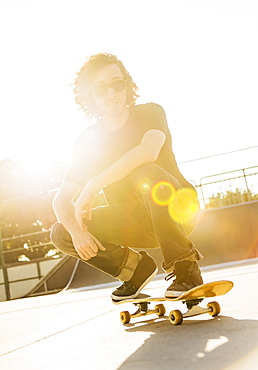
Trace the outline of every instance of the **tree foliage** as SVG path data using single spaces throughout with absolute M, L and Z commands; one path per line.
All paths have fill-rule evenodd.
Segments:
M 237 189 L 233 192 L 234 191 L 226 191 L 226 193 L 217 193 L 216 195 L 212 195 L 206 202 L 205 208 L 207 209 L 211 209 L 229 206 L 232 205 L 243 203 L 256 200 L 258 199 L 258 195 L 257 194 L 253 194 L 251 190 L 243 190 Z

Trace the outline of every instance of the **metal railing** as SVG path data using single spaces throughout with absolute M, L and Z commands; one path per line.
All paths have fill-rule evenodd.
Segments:
M 6 300 L 11 300 L 10 285 L 12 284 L 37 279 L 38 282 L 43 276 L 40 265 L 41 262 L 49 260 L 53 260 L 53 258 L 58 258 L 62 255 L 58 253 L 53 256 L 47 256 L 30 260 L 21 261 L 17 260 L 16 262 L 6 263 L 6 258 L 5 256 L 9 253 L 19 252 L 23 253 L 28 249 L 20 248 L 15 248 L 8 250 L 4 250 L 3 243 L 5 242 L 28 238 L 32 236 L 42 236 L 47 234 L 50 235 L 50 230 L 20 235 L 21 236 L 14 236 L 10 238 L 2 238 L 2 234 L 0 229 L 0 268 L 2 268 L 4 282 L 0 283 L 0 287 L 4 285 Z M 36 264 L 37 272 L 35 275 L 26 278 L 13 280 L 9 278 L 8 273 L 8 268 L 25 265 L 29 265 L 32 264 Z M 49 241 L 50 242 L 43 242 L 38 244 L 30 245 L 29 248 L 31 250 L 40 248 L 42 249 L 47 246 L 51 246 L 54 248 L 53 244 Z
M 217 208 L 246 202 L 253 201 L 258 199 L 258 166 L 255 166 L 244 169 L 203 177 L 197 187 L 201 208 L 206 209 Z

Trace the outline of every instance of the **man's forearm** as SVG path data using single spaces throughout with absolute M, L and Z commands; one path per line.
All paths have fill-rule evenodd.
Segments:
M 160 150 L 164 143 L 165 139 L 165 135 L 163 132 L 156 130 L 151 130 L 145 134 L 142 140 L 141 144 L 135 147 L 130 150 L 116 162 L 93 179 L 97 190 L 112 183 L 120 180 L 130 174 L 133 170 L 142 165 L 146 163 L 154 162 L 157 158 L 159 154 Z
M 134 148 L 127 153 L 116 162 L 93 179 L 91 180 L 96 183 L 96 188 L 99 189 L 110 184 L 120 180 L 128 175 L 135 169 L 144 163 L 151 162 L 150 158 L 146 154 L 143 148 L 139 146 Z
M 59 222 L 63 224 L 63 225 L 68 231 L 71 234 L 75 233 L 75 232 L 80 230 L 80 228 L 75 218 L 74 203 L 70 200 L 61 200 L 57 198 L 57 199 L 54 200 L 53 204 L 53 208 L 57 218 Z M 87 229 L 85 224 L 85 230 Z

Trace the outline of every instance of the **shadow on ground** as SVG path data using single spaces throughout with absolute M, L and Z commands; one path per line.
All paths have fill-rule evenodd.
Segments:
M 245 360 L 248 359 L 248 355 L 258 346 L 258 320 L 241 320 L 223 316 L 219 316 L 208 320 L 190 319 L 185 320 L 182 325 L 174 326 L 167 320 L 163 319 L 149 320 L 123 326 L 127 332 L 138 332 L 143 331 L 150 332 L 150 336 L 139 349 L 128 358 L 119 368 L 122 370 L 134 368 L 139 369 L 151 368 L 154 369 L 169 369 L 173 368 L 178 369 L 222 369 L 228 366 L 232 366 L 245 356 Z

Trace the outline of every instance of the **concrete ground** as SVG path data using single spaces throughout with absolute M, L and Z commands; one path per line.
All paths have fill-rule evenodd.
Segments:
M 258 359 L 258 259 L 235 264 L 215 266 L 202 269 L 205 282 L 224 279 L 232 280 L 236 286 L 226 295 L 216 298 L 222 309 L 221 315 L 214 318 L 207 314 L 184 320 L 182 325 L 174 326 L 168 321 L 168 317 L 159 318 L 155 315 L 132 319 L 131 324 L 124 325 L 120 322 L 119 315 L 120 310 L 135 310 L 131 305 L 114 305 L 109 298 L 114 286 L 114 282 L 99 289 L 69 291 L 52 295 L 21 299 L 0 303 L 0 368 L 4 370 L 11 369 L 115 369 L 210 369 L 229 369 L 236 370 L 257 369 Z M 169 283 L 160 275 L 143 290 L 148 294 L 162 296 Z M 186 310 L 181 302 L 164 302 L 168 312 L 173 309 Z

